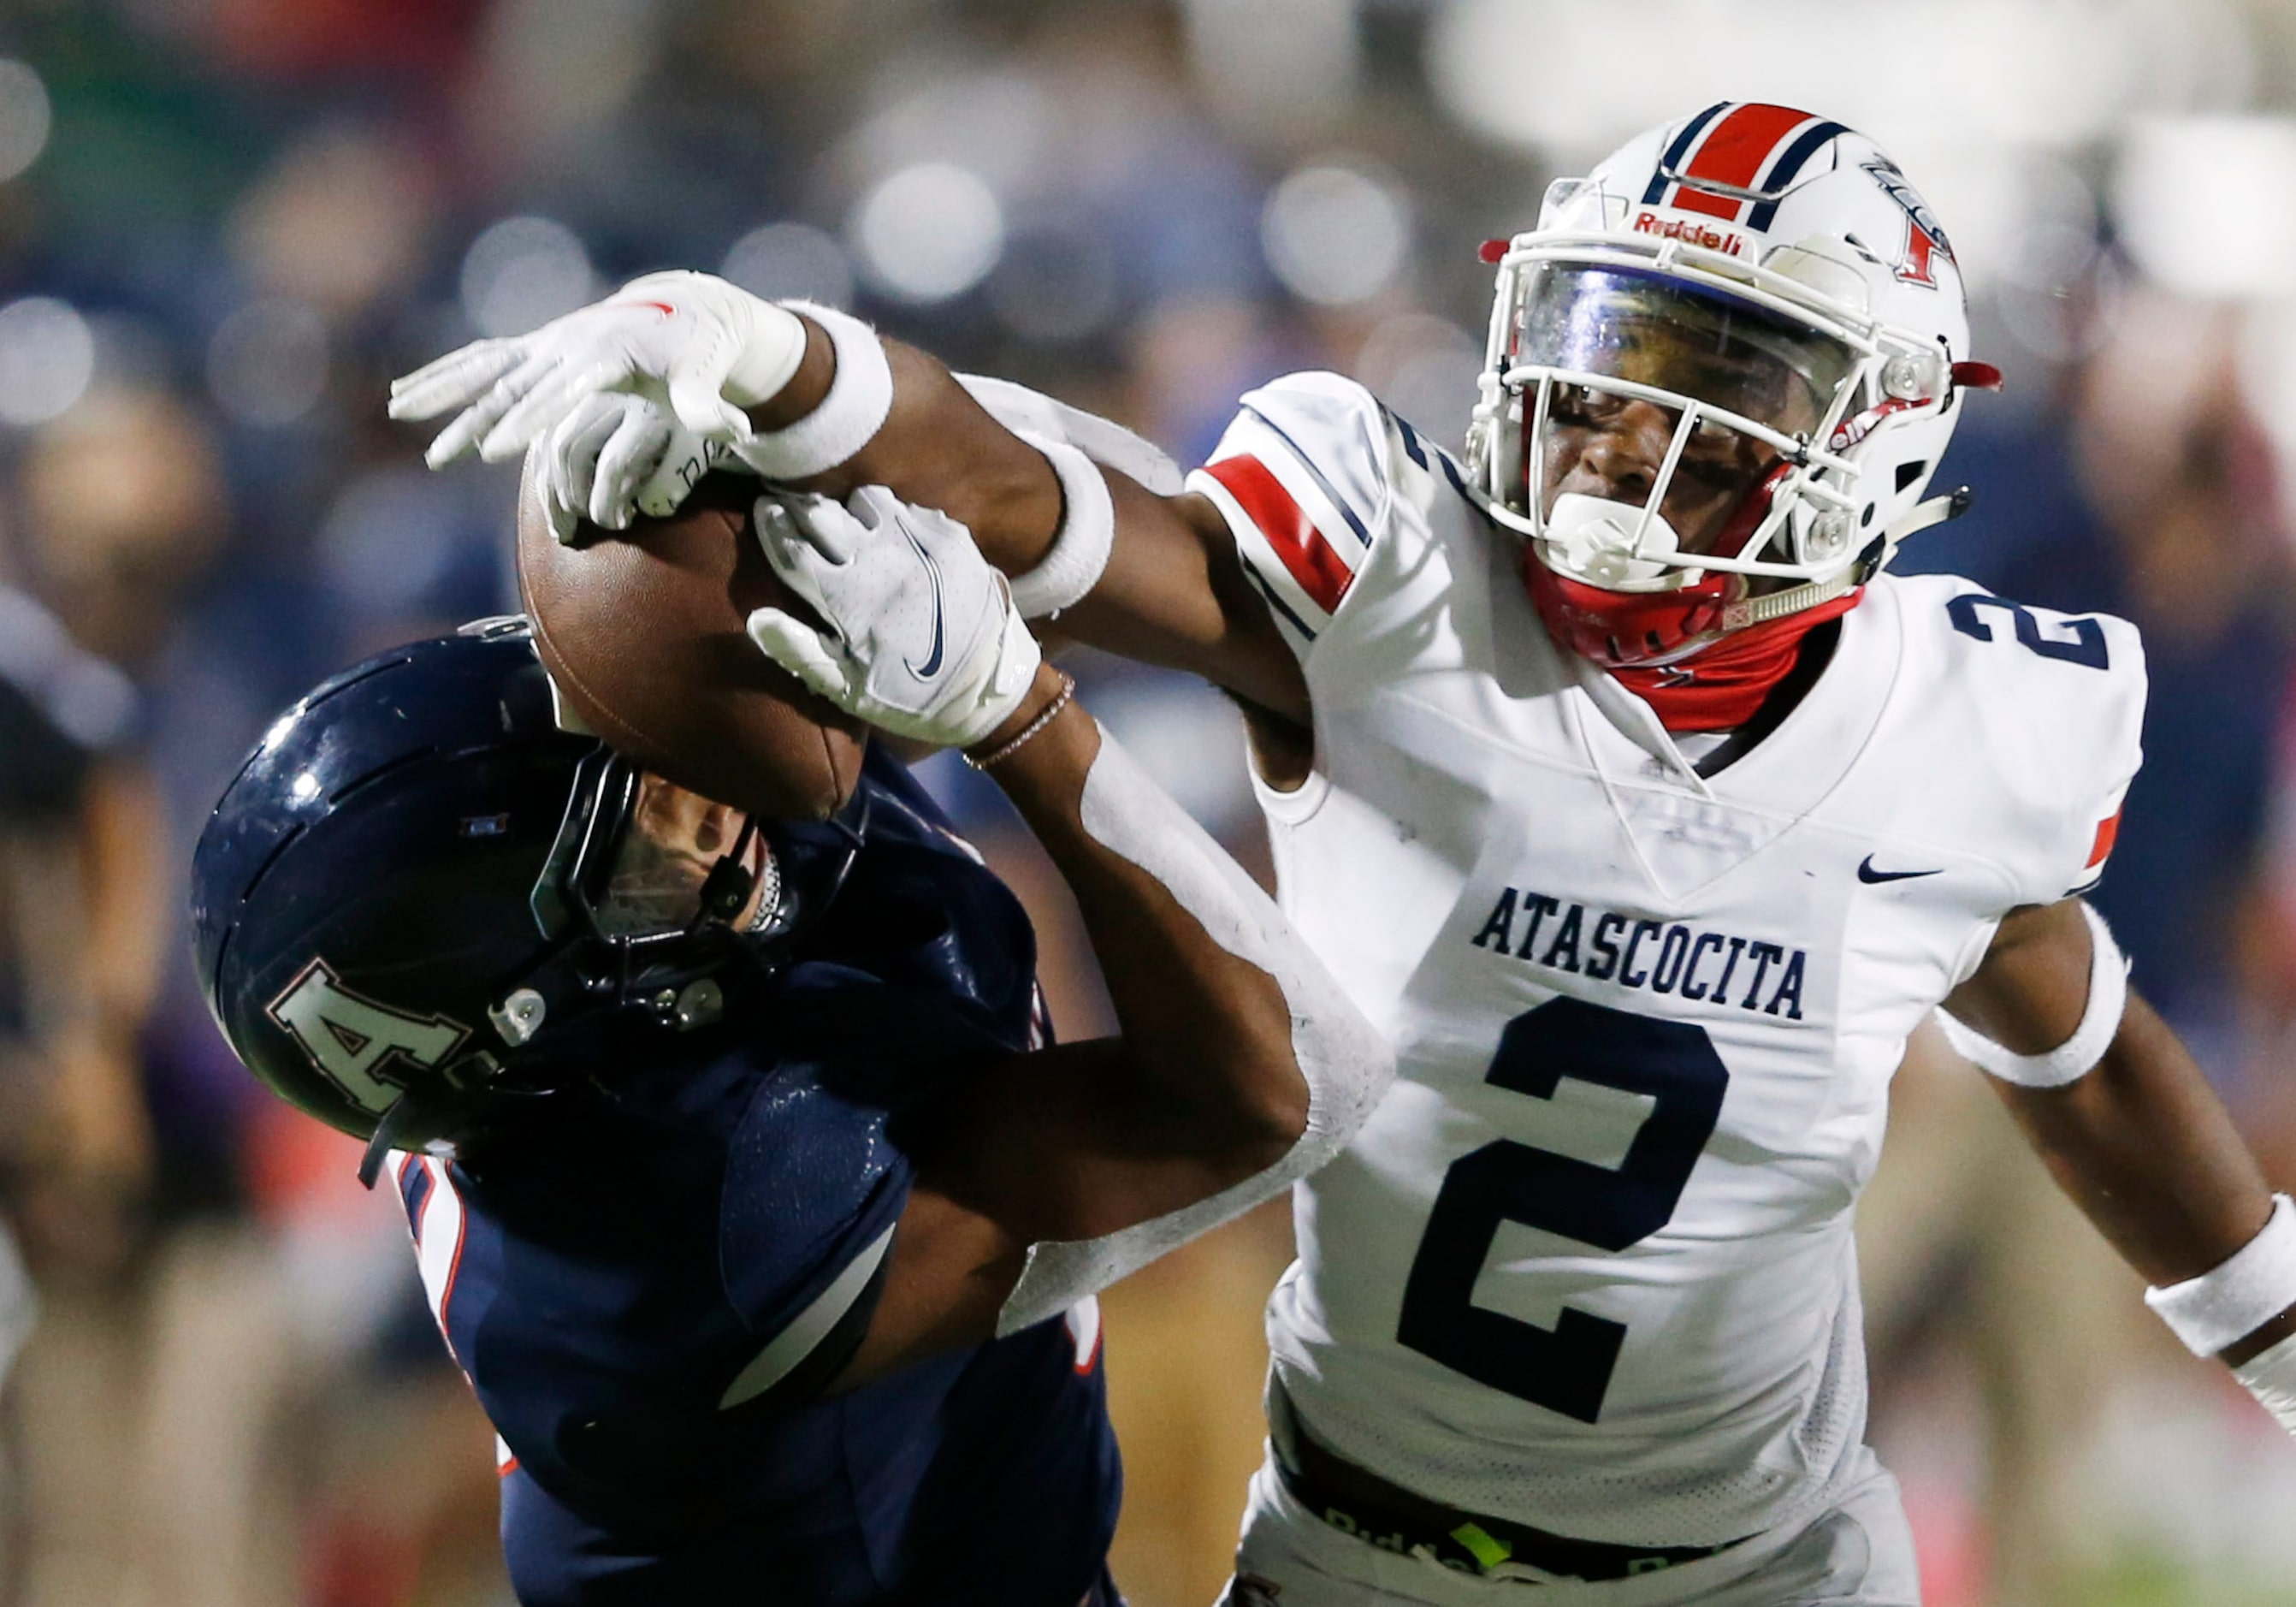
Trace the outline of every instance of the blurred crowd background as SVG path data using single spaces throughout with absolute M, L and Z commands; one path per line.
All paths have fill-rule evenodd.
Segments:
M 22 1256 L 0 1255 L 0 1607 L 501 1607 L 489 1437 L 431 1331 L 395 1211 L 357 1189 L 350 1148 L 271 1104 L 228 1057 L 190 980 L 180 888 L 204 812 L 273 713 L 319 677 L 380 647 L 512 606 L 510 474 L 422 471 L 419 436 L 383 419 L 387 377 L 473 335 L 521 332 L 644 269 L 680 265 L 852 308 L 965 367 L 1012 376 L 1128 422 L 1185 458 L 1207 448 L 1241 389 L 1300 367 L 1354 374 L 1438 440 L 1463 436 L 1489 293 L 1477 244 L 1529 225 L 1544 189 L 1636 129 L 1725 97 L 1807 104 L 1875 134 L 1931 198 L 1974 290 L 1978 353 L 2008 371 L 2008 391 L 1972 405 L 1939 482 L 1976 489 L 1970 517 L 1916 540 L 1900 567 L 1963 572 L 2026 602 L 2134 617 L 2152 655 L 2147 758 L 2099 904 L 2284 1188 L 2296 1176 L 2296 5 L 2279 0 L 6 0 L 0 4 L 0 1202 Z M 2296 1603 L 2296 1452 L 2219 1372 L 2185 1358 L 2020 1147 L 1973 1073 L 1918 1039 L 1897 1095 L 1890 1152 L 1862 1212 L 1879 1445 L 1906 1485 L 1933 1607 Z M 1259 1434 L 1259 1302 L 1289 1252 L 1282 1212 L 1256 1215 L 1109 1297 L 1109 1370 L 1131 1479 L 1118 1571 L 1137 1607 L 1207 1603 L 1221 1582 Z M 1248 863 L 1264 863 L 1232 716 L 1201 687 L 1092 661 L 1089 703 Z M 993 794 L 938 761 L 931 778 L 1039 912 L 1062 1030 L 1089 1034 L 1105 1016 L 1070 914 Z

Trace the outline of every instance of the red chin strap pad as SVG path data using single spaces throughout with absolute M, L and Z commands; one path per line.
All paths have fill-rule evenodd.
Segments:
M 1553 573 L 1535 555 L 1535 542 L 1523 546 L 1523 576 L 1529 593 L 1555 641 L 1608 669 L 1643 664 L 1669 657 L 1702 638 L 1720 633 L 1722 605 L 1743 592 L 1740 578 L 1716 573 L 1686 589 L 1661 593 L 1624 593 L 1591 586 Z M 1772 467 L 1732 513 L 1709 551 L 1724 557 L 1738 557 L 1770 511 L 1775 493 L 1794 467 L 1782 460 Z M 1526 451 L 1525 491 L 1531 495 Z
M 1815 628 L 1846 613 L 1862 598 L 1862 587 L 1801 612 L 1730 633 L 1674 665 L 1620 668 L 1612 672 L 1618 680 L 1649 704 L 1669 732 L 1732 730 L 1751 721 L 1771 691 L 1795 668 L 1805 639 Z
M 1862 598 L 1863 587 L 1799 613 L 1723 635 L 1721 622 L 1729 577 L 1714 575 L 1683 591 L 1628 594 L 1594 587 L 1554 573 L 1537 556 L 1534 544 L 1524 544 L 1522 578 L 1539 616 L 1556 644 L 1610 671 L 1620 683 L 1649 703 L 1668 731 L 1732 730 L 1749 721 L 1796 663 L 1803 640 L 1813 628 L 1844 614 Z
M 1562 647 L 1609 669 L 1651 663 L 1720 631 L 1730 577 L 1712 573 L 1691 588 L 1662 592 L 1628 593 L 1596 587 L 1555 573 L 1537 555 L 1536 542 L 1526 541 L 1521 551 L 1522 577 L 1532 602 L 1553 639 Z

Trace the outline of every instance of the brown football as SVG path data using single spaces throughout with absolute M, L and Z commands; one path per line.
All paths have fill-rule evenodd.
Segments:
M 770 818 L 823 818 L 847 799 L 857 779 L 865 743 L 863 727 L 766 658 L 745 634 L 746 616 L 761 605 L 792 606 L 793 599 L 767 563 L 750 526 L 756 481 L 720 474 L 703 479 L 676 515 L 640 520 L 619 533 L 585 524 L 572 547 L 557 543 L 530 484 L 521 488 L 517 549 L 520 586 L 540 657 L 564 700 L 590 729 L 629 758 L 688 789 Z

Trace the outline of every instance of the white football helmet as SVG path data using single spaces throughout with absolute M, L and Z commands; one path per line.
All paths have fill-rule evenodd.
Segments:
M 1775 104 L 1724 103 L 1632 140 L 1586 177 L 1551 185 L 1536 229 L 1485 249 L 1500 271 L 1468 454 L 1472 476 L 1495 520 L 1530 539 L 1526 576 L 1549 624 L 1570 646 L 1610 665 L 1673 663 L 1731 631 L 1831 602 L 1871 578 L 1905 536 L 1956 511 L 1954 499 L 1921 499 L 1958 416 L 1962 389 L 1998 385 L 1998 372 L 1970 361 L 1964 288 L 1947 235 L 1901 172 L 1872 141 L 1836 121 Z M 1624 482 L 1569 472 L 1589 433 L 1638 402 L 1653 462 Z

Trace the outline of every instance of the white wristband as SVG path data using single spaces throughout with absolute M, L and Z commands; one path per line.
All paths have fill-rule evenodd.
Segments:
M 724 399 L 744 409 L 769 400 L 785 387 L 802 363 L 808 342 L 805 326 L 795 313 L 773 302 L 752 300 L 746 304 L 749 329 L 720 389 Z
M 1100 466 L 1078 448 L 1025 428 L 1014 433 L 1046 456 L 1059 480 L 1063 496 L 1063 513 L 1051 548 L 1034 568 L 1010 580 L 1013 600 L 1024 620 L 1053 616 L 1082 598 L 1102 577 L 1113 546 L 1114 517 L 1111 496 Z
M 2243 1248 L 2209 1272 L 2168 1287 L 2148 1289 L 2144 1298 L 2195 1356 L 2214 1356 L 2296 1305 L 2296 1209 L 2286 1194 L 2275 1195 L 2272 1214 L 2264 1227 Z
M 755 433 L 732 448 L 743 463 L 762 478 L 793 482 L 819 474 L 851 458 L 883 427 L 892 400 L 892 377 L 882 343 L 873 327 L 849 315 L 809 302 L 794 301 L 779 304 L 820 326 L 830 339 L 837 359 L 832 383 L 820 404 L 804 417 L 783 429 Z
M 1933 1013 L 1953 1051 L 1997 1079 L 2030 1089 L 2065 1086 L 2086 1075 L 2103 1057 L 2117 1032 L 2126 1008 L 2128 964 L 2102 917 L 2084 901 L 2080 906 L 2092 938 L 2092 957 L 2087 1003 L 2082 1018 L 2070 1038 L 2054 1051 L 2034 1055 L 2017 1054 L 1962 1023 L 1941 1007 Z
M 2248 1389 L 2286 1431 L 2296 1436 L 2296 1335 L 2281 1340 L 2234 1371 L 2234 1377 Z

